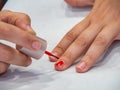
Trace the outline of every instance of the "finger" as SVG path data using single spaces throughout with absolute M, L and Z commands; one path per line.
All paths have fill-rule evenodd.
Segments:
M 94 0 L 65 0 L 69 5 L 77 7 L 82 6 L 92 6 L 94 2 Z
M 9 64 L 2 62 L 0 62 L 0 75 L 6 72 L 9 67 Z
M 33 50 L 38 50 L 40 47 L 40 42 L 38 38 L 33 35 L 29 34 L 29 33 L 24 31 L 19 28 L 9 24 L 2 22 L 0 22 L 0 39 L 2 39 L 12 42 L 16 44 L 27 48 Z
M 56 70 L 64 70 L 68 68 L 73 62 L 81 56 L 91 43 L 99 32 L 101 31 L 102 27 L 101 25 L 103 24 L 96 25 L 98 24 L 93 24 L 91 25 L 84 31 L 79 35 L 80 36 L 76 38 L 76 39 L 69 47 L 65 52 L 64 54 L 63 54 L 55 65 Z M 64 63 L 65 64 L 61 67 L 60 65 L 60 67 L 56 65 L 58 63 L 60 62 L 63 61 Z
M 120 40 L 120 32 L 115 38 L 114 40 Z
M 76 67 L 76 71 L 79 72 L 85 72 L 89 70 L 90 68 L 98 59 L 103 53 L 106 49 L 113 41 L 119 30 L 118 31 L 115 27 L 113 31 L 113 28 L 114 27 L 112 24 L 112 28 L 109 24 L 109 26 L 103 29 L 99 34 L 94 41 L 85 55 L 82 59 L 78 64 Z M 108 36 L 109 34 L 109 38 Z
M 72 30 L 68 32 L 58 44 L 53 50 L 52 53 L 57 56 L 60 57 L 66 50 L 69 46 L 78 36 L 82 31 L 88 27 L 90 23 L 88 19 L 88 21 L 85 20 L 83 21 L 75 26 L 76 27 L 72 28 Z M 56 61 L 56 59 L 51 57 L 50 58 L 51 61 Z
M 20 28 L 27 31 L 28 32 L 34 35 L 36 35 L 35 31 L 32 29 L 32 27 L 31 27 L 31 20 L 30 17 L 27 14 L 19 13 L 19 12 L 16 12 L 15 14 L 13 14 L 13 16 L 10 16 L 11 20 L 9 19 L 9 22 L 14 23 L 14 25 L 18 26 Z M 11 18 L 11 17 L 14 17 L 14 18 Z M 18 16 L 19 16 L 19 17 Z M 12 22 L 11 21 L 12 21 Z
M 1 21 L 3 21 L 16 26 L 22 29 L 23 30 L 27 31 L 34 35 L 35 35 L 35 33 L 33 29 L 31 27 L 31 22 L 30 17 L 26 14 L 17 12 L 7 11 L 9 10 L 4 10 L 3 12 L 2 10 L 0 17 L 1 15 Z
M 0 61 L 8 64 L 12 64 L 22 66 L 27 66 L 31 64 L 31 60 L 30 57 L 27 56 L 21 53 L 17 50 L 13 48 L 8 46 L 1 43 L 0 42 L 0 47 L 1 53 L 0 51 L 1 58 L 0 56 Z

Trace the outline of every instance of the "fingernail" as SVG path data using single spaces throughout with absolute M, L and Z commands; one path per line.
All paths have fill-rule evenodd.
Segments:
M 33 60 L 29 59 L 26 64 L 26 66 L 28 66 L 33 62 L 31 61 Z
M 57 68 L 62 69 L 64 64 L 64 61 L 62 60 L 58 62 L 55 64 L 56 69 Z
M 87 66 L 86 62 L 81 62 L 78 66 L 79 69 L 84 70 Z
M 38 49 L 40 48 L 40 42 L 36 41 L 32 43 L 32 47 L 37 50 Z

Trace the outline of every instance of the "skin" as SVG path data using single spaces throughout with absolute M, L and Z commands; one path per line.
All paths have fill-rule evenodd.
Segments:
M 93 7 L 91 11 L 87 17 L 82 21 L 72 28 L 63 38 L 57 45 L 53 50 L 52 53 L 61 58 L 57 60 L 54 58 L 50 57 L 50 60 L 53 61 L 57 61 L 56 64 L 60 62 L 60 61 L 64 61 L 62 65 L 55 65 L 55 69 L 59 71 L 61 71 L 65 70 L 71 66 L 77 58 L 78 59 L 84 52 L 84 55 L 81 60 L 77 63 L 76 68 L 75 68 L 77 72 L 82 73 L 83 73 L 89 70 L 92 66 L 100 57 L 104 52 L 112 43 L 115 40 L 120 40 L 120 17 L 119 19 L 120 11 L 120 0 L 94 0 L 96 1 L 90 0 L 64 0 L 70 5 L 79 7 L 80 6 L 88 6 L 93 5 Z
M 18 45 L 24 47 L 25 47 L 32 50 L 38 50 L 40 47 L 40 43 L 39 38 L 38 40 L 35 36 L 35 33 L 31 27 L 30 26 L 30 19 L 28 15 L 21 13 L 9 11 L 1 11 L 0 14 L 0 39 L 3 40 L 9 41 L 16 44 L 18 47 Z M 26 66 L 30 65 L 32 61 L 31 58 L 26 55 L 22 53 L 17 49 L 6 45 L 2 43 L 0 43 L 0 74 L 5 73 L 8 68 L 10 64 L 21 66 Z
M 76 7 L 81 7 L 88 6 L 92 6 L 93 5 L 95 0 L 65 0 L 65 2 L 66 2 L 70 5 Z

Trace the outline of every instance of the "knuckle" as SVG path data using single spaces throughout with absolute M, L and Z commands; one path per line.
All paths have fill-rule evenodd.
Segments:
M 100 36 L 96 38 L 94 42 L 95 45 L 102 46 L 107 44 L 107 41 L 105 37 L 104 36 Z
M 25 20 L 26 20 L 30 22 L 30 18 L 27 14 L 21 13 L 15 12 L 17 13 L 12 13 L 9 18 L 8 21 L 8 23 L 15 25 L 17 25 L 21 23 Z
M 29 15 L 25 13 L 17 12 L 16 12 L 11 15 L 15 16 L 14 15 L 18 17 L 19 15 L 19 18 L 23 19 L 26 18 L 30 19 Z
M 60 44 L 56 46 L 55 50 L 59 51 L 61 53 L 65 52 L 64 46 L 63 48 L 61 44 Z
M 66 34 L 66 39 L 70 41 L 73 41 L 73 38 L 77 36 L 76 35 L 75 32 L 71 31 Z
M 8 10 L 2 10 L 1 13 L 3 15 L 8 15 L 12 13 L 12 11 Z
M 81 36 L 77 38 L 75 42 L 77 46 L 78 45 L 82 47 L 86 47 L 88 42 L 87 38 L 85 36 Z
M 0 37 L 3 38 L 3 37 L 6 38 L 5 36 L 9 36 L 10 28 L 9 27 L 5 27 L 3 23 L 0 23 L 0 30 L 1 28 L 0 33 Z

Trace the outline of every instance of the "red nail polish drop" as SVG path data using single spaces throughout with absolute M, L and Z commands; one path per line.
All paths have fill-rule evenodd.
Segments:
M 61 66 L 65 63 L 63 61 L 60 61 L 54 65 L 57 67 Z

